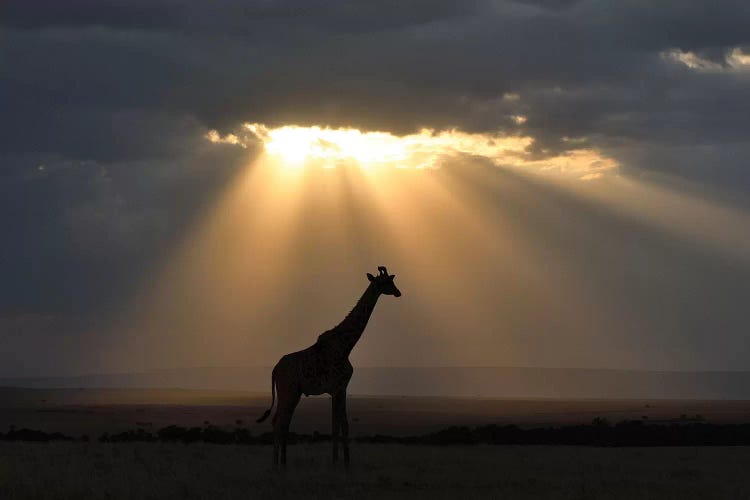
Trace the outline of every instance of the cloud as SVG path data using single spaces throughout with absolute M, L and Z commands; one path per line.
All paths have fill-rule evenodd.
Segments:
M 684 51 L 677 49 L 673 49 L 662 52 L 662 56 L 666 59 L 683 64 L 693 70 L 713 72 L 730 71 L 741 71 L 749 69 L 750 65 L 750 54 L 745 53 L 741 47 L 734 47 L 724 52 L 718 59 L 709 57 L 705 57 L 690 51 Z
M 0 226 L 5 243 L 0 250 L 0 268 L 4 277 L 0 292 L 0 306 L 81 312 L 113 307 L 150 266 L 155 266 L 193 219 L 224 187 L 254 153 L 236 147 L 211 145 L 201 138 L 196 145 L 169 159 L 128 160 L 104 162 L 88 160 L 71 160 L 48 154 L 5 155 L 1 157 L 3 167 L 0 185 Z
M 696 143 L 730 144 L 741 141 L 748 124 L 750 94 L 746 61 L 750 15 L 742 2 L 727 1 L 720 10 L 705 2 L 664 2 L 646 7 L 638 2 L 622 2 L 606 8 L 594 1 L 462 2 L 327 2 L 315 7 L 301 0 L 276 2 L 226 0 L 209 3 L 171 0 L 141 2 L 77 0 L 63 8 L 56 2 L 44 2 L 45 8 L 14 0 L 4 3 L 1 19 L 7 41 L 1 50 L 5 64 L 0 91 L 9 97 L 0 148 L 18 152 L 47 151 L 81 159 L 111 159 L 126 155 L 172 154 L 132 127 L 136 122 L 146 130 L 168 130 L 192 119 L 197 136 L 212 128 L 227 132 L 246 120 L 276 126 L 286 124 L 344 126 L 406 134 L 426 128 L 529 135 L 535 139 L 535 153 L 554 155 L 573 148 L 563 137 L 583 138 L 608 155 L 618 155 L 624 143 L 633 148 L 670 144 L 676 148 L 669 164 L 680 164 L 679 146 Z M 117 125 L 135 112 L 139 117 L 127 131 Z M 641 168 L 660 168 L 647 161 Z

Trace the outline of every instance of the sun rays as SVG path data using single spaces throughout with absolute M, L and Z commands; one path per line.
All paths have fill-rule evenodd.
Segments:
M 739 230 L 748 219 L 740 212 L 708 200 L 699 201 L 677 185 L 658 187 L 619 172 L 615 161 L 596 151 L 581 149 L 539 160 L 526 152 L 530 142 L 522 137 L 490 137 L 456 132 L 423 131 L 407 136 L 320 127 L 267 127 L 251 123 L 233 134 L 210 133 L 206 139 L 223 147 L 247 147 L 248 163 L 197 221 L 130 306 L 139 322 L 129 326 L 136 344 L 119 347 L 123 366 L 164 366 L 165 351 L 173 365 L 265 364 L 267 354 L 300 345 L 332 325 L 352 304 L 363 283 L 364 273 L 383 263 L 399 276 L 404 306 L 399 315 L 384 306 L 373 319 L 372 334 L 382 337 L 378 343 L 366 343 L 352 355 L 357 363 L 368 365 L 413 364 L 416 351 L 426 364 L 554 364 L 561 354 L 589 366 L 608 352 L 623 365 L 635 365 L 647 358 L 639 345 L 630 344 L 629 328 L 648 328 L 628 312 L 606 275 L 620 276 L 621 262 L 602 262 L 597 247 L 630 259 L 640 255 L 636 238 L 644 238 L 661 253 L 677 238 L 689 252 L 693 245 L 744 262 L 749 243 Z M 618 226 L 617 237 L 601 237 L 613 226 Z M 555 336 L 549 330 L 550 317 L 555 319 Z M 402 347 L 396 352 L 387 347 L 396 343 Z M 445 353 L 462 353 L 455 360 Z

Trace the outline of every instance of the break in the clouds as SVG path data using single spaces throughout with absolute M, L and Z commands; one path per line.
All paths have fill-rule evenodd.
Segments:
M 357 129 L 288 125 L 272 128 L 256 123 L 244 123 L 237 133 L 230 133 L 223 136 L 216 130 L 209 131 L 206 137 L 211 143 L 236 145 L 245 148 L 262 144 L 264 151 L 283 162 L 288 167 L 299 168 L 308 166 L 337 167 L 356 166 L 367 169 L 390 168 L 406 168 L 423 169 L 438 168 L 447 162 L 476 157 L 501 167 L 514 167 L 541 173 L 555 174 L 587 180 L 597 179 L 615 170 L 618 165 L 613 159 L 604 157 L 593 149 L 581 147 L 539 157 L 529 151 L 534 142 L 533 137 L 492 133 L 468 133 L 453 129 L 441 131 L 423 129 L 418 132 L 399 136 L 389 132 L 363 132 Z M 565 137 L 564 141 L 579 142 Z
M 114 310 L 135 281 L 159 266 L 167 250 L 228 181 L 255 154 L 261 142 L 243 142 L 245 149 L 224 140 L 250 122 L 275 130 L 288 125 L 356 129 L 400 138 L 453 133 L 473 141 L 503 137 L 516 143 L 501 153 L 489 146 L 472 150 L 493 161 L 543 169 L 581 154 L 592 168 L 576 175 L 590 180 L 617 164 L 624 174 L 663 173 L 747 198 L 750 193 L 750 29 L 750 5 L 744 0 L 655 2 L 575 0 L 471 1 L 147 0 L 4 0 L 0 5 L 0 229 L 4 243 L 0 252 L 0 308 L 12 315 L 82 314 L 89 311 Z
M 710 162 L 710 147 L 734 147 L 746 141 L 750 101 L 748 57 L 750 10 L 744 1 L 646 3 L 634 1 L 607 3 L 593 1 L 335 2 L 225 0 L 214 2 L 159 0 L 150 2 L 76 0 L 72 2 L 10 0 L 2 3 L 2 87 L 4 118 L 1 147 L 4 151 L 57 153 L 70 158 L 116 160 L 124 156 L 154 156 L 175 146 L 170 139 L 181 132 L 179 124 L 191 119 L 196 127 L 227 130 L 246 120 L 276 126 L 284 124 L 344 126 L 406 134 L 423 128 L 515 133 L 534 137 L 534 150 L 543 156 L 571 148 L 564 138 L 578 138 L 635 168 L 676 170 L 697 156 Z M 666 158 L 632 160 L 630 152 L 651 145 L 673 148 Z M 742 180 L 748 179 L 739 168 L 747 158 L 744 148 L 729 164 L 707 167 L 733 169 Z

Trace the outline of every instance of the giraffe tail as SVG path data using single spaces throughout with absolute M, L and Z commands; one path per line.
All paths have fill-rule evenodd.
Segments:
M 275 369 L 272 373 L 272 381 L 271 385 L 272 393 L 272 399 L 271 406 L 265 412 L 261 417 L 256 420 L 257 423 L 260 423 L 266 420 L 270 415 L 274 405 L 275 401 Z

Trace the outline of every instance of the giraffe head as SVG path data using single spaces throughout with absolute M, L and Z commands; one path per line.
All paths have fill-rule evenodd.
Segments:
M 394 281 L 395 275 L 389 275 L 385 266 L 378 266 L 379 275 L 374 277 L 371 273 L 367 273 L 368 280 L 376 286 L 381 294 L 388 295 L 392 295 L 396 297 L 400 297 L 402 292 L 395 286 Z

